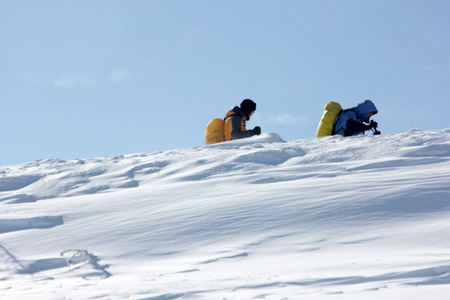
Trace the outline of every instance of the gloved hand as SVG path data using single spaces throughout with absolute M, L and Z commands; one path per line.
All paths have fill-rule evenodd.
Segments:
M 260 135 L 261 133 L 261 128 L 258 126 L 256 126 L 252 131 L 254 135 Z
M 369 129 L 370 129 L 374 128 L 378 126 L 378 123 L 373 120 L 372 119 L 369 125 Z

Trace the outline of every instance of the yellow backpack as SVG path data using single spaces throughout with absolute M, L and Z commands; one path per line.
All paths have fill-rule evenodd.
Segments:
M 215 118 L 209 122 L 206 128 L 205 135 L 205 144 L 212 144 L 222 142 L 224 141 L 224 120 L 220 118 Z
M 328 102 L 324 108 L 324 112 L 319 123 L 316 136 L 319 137 L 329 136 L 332 135 L 332 132 L 335 120 L 337 116 L 342 109 L 341 105 L 339 103 L 335 102 Z

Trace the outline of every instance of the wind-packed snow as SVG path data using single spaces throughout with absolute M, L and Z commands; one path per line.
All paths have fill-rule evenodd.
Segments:
M 145 153 L 102 158 L 69 160 L 47 159 L 0 168 L 0 299 L 356 299 L 450 299 L 450 129 L 428 131 L 413 130 L 400 134 L 343 138 L 339 136 L 287 142 L 274 133 L 215 145 L 153 153 Z

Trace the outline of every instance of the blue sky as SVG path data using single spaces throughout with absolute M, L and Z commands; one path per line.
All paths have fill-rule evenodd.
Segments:
M 399 133 L 415 128 L 423 130 L 449 128 L 450 22 L 448 16 L 450 1 L 378 0 L 317 0 L 313 1 L 263 0 L 216 1 L 204 0 L 117 1 L 113 0 L 77 1 L 0 0 L 0 166 L 49 158 L 88 158 L 185 148 L 204 145 L 204 128 L 213 117 L 224 117 L 226 112 L 247 97 L 257 102 L 257 111 L 246 127 L 262 126 L 262 132 L 276 132 L 285 140 L 309 139 L 314 137 L 325 103 L 336 100 L 345 108 L 353 107 L 366 99 L 372 99 L 380 113 L 374 117 L 382 134 Z

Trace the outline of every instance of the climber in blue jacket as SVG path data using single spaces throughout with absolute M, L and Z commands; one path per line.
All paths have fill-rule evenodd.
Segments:
M 333 129 L 333 135 L 338 134 L 345 136 L 351 136 L 355 135 L 364 134 L 364 132 L 373 128 L 375 129 L 375 134 L 381 134 L 376 129 L 378 125 L 374 120 L 370 121 L 370 117 L 376 114 L 378 111 L 374 104 L 371 100 L 365 100 L 364 102 L 357 105 L 356 107 L 344 110 L 339 113 L 335 120 L 335 123 Z M 367 125 L 362 123 L 368 123 Z

